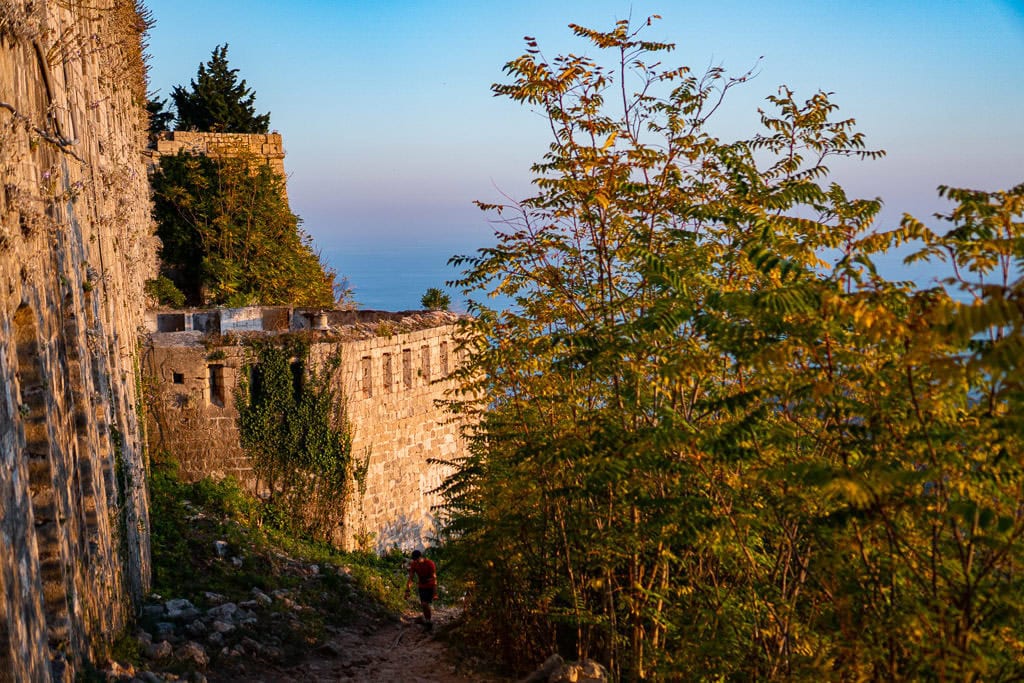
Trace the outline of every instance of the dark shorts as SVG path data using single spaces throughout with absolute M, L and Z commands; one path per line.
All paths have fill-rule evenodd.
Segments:
M 431 587 L 426 588 L 418 587 L 419 596 L 421 603 L 429 603 L 434 600 L 435 588 Z

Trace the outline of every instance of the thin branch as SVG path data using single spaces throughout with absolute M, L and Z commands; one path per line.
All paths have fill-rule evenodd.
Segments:
M 88 165 L 86 161 L 74 151 L 70 147 L 77 143 L 75 141 L 67 140 L 60 136 L 55 135 L 42 128 L 32 123 L 31 119 L 18 111 L 15 107 L 6 102 L 0 101 L 0 108 L 8 110 L 12 114 L 15 119 L 23 121 L 42 139 L 52 144 L 62 152 L 74 158 L 84 165 Z

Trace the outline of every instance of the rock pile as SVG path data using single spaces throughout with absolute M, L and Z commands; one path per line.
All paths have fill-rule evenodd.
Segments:
M 232 634 L 240 634 L 243 627 L 255 625 L 259 620 L 256 610 L 270 607 L 275 600 L 258 588 L 253 588 L 253 599 L 242 603 L 228 602 L 225 597 L 215 593 L 206 593 L 205 597 L 213 606 L 205 610 L 199 608 L 187 599 L 178 598 L 147 605 L 143 609 L 139 625 L 134 634 L 140 651 L 152 666 L 138 672 L 129 666 L 112 664 L 106 672 L 108 681 L 131 682 L 177 681 L 206 682 L 206 676 L 202 673 L 209 665 L 211 652 L 224 657 L 262 656 L 272 659 L 281 657 L 282 650 L 273 643 L 262 643 L 245 634 L 233 639 Z M 182 675 L 157 672 L 153 670 L 163 668 L 184 669 L 189 673 Z
M 518 683 L 607 683 L 610 679 L 608 672 L 603 666 L 591 660 L 584 660 L 577 662 L 567 662 L 557 654 L 550 657 L 533 673 Z
M 166 599 L 154 594 L 143 609 L 133 636 L 144 662 L 143 667 L 111 662 L 103 672 L 108 683 L 142 683 L 187 681 L 193 683 L 205 683 L 212 663 L 219 670 L 230 669 L 239 664 L 252 666 L 254 662 L 273 667 L 286 665 L 295 653 L 288 651 L 286 639 L 304 631 L 304 622 L 322 617 L 317 608 L 304 604 L 298 596 L 299 591 L 281 588 L 266 591 L 253 586 L 248 599 L 235 602 L 218 593 L 206 592 L 202 595 L 203 608 L 184 598 Z M 319 577 L 320 569 L 316 564 L 302 568 L 313 582 Z M 341 580 L 351 580 L 343 568 L 336 571 Z

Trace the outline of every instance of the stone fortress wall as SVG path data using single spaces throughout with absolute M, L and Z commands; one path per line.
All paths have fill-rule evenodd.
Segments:
M 286 180 L 284 165 L 285 154 L 281 135 L 275 132 L 266 134 L 222 133 L 205 133 L 185 131 L 161 132 L 157 137 L 155 149 L 155 157 L 174 155 L 182 152 L 220 158 L 248 157 L 261 164 L 268 164 L 281 178 Z
M 149 449 L 155 459 L 165 452 L 172 454 L 187 478 L 235 476 L 247 489 L 258 490 L 258 482 L 239 442 L 235 394 L 245 363 L 245 349 L 241 342 L 244 335 L 295 332 L 314 335 L 309 359 L 317 365 L 339 350 L 343 361 L 336 377 L 338 393 L 343 396 L 353 439 L 353 455 L 358 465 L 366 467 L 366 478 L 351 497 L 344 527 L 338 530 L 336 540 L 342 548 L 370 547 L 380 551 L 396 546 L 406 549 L 424 545 L 436 529 L 433 507 L 441 501 L 434 491 L 442 482 L 449 469 L 431 460 L 449 460 L 466 452 L 458 427 L 438 404 L 457 385 L 450 377 L 458 362 L 455 336 L 459 317 L 452 313 L 353 311 L 316 312 L 278 308 L 250 308 L 209 311 L 151 313 L 147 328 L 151 331 L 144 356 L 148 388 Z
M 84 658 L 96 661 L 127 624 L 149 583 L 148 521 L 143 454 L 136 408 L 137 329 L 144 319 L 143 281 L 155 275 L 156 242 L 153 235 L 143 150 L 146 143 L 145 86 L 140 34 L 147 21 L 132 0 L 91 0 L 87 3 L 46 0 L 11 0 L 0 3 L 0 550 L 0 681 L 71 681 Z
M 145 442 L 175 452 L 189 473 L 252 476 L 238 443 L 232 394 L 244 359 L 239 345 L 205 346 L 213 336 L 307 330 L 321 339 L 311 353 L 320 359 L 341 348 L 343 363 L 338 379 L 354 430 L 354 452 L 367 466 L 365 485 L 354 498 L 340 539 L 346 547 L 371 540 L 379 548 L 422 543 L 432 529 L 433 492 L 445 471 L 426 459 L 458 456 L 462 448 L 457 429 L 434 404 L 454 383 L 446 377 L 455 364 L 455 315 L 439 313 L 330 312 L 325 320 L 286 309 L 242 309 L 146 316 L 143 285 L 158 272 L 147 177 L 150 158 L 183 150 L 215 156 L 252 155 L 285 176 L 280 135 L 171 133 L 146 152 L 145 71 L 140 36 L 147 23 L 145 11 L 133 0 L 11 0 L 0 3 L 0 608 L 0 681 L 72 681 L 84 660 L 101 661 L 111 642 L 130 622 L 149 587 L 150 568 Z M 148 419 L 153 431 L 145 435 L 138 415 L 143 401 L 152 398 Z

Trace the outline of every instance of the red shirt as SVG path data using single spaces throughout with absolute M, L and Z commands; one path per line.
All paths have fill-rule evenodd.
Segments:
M 436 566 L 434 562 L 425 558 L 411 561 L 409 567 L 410 574 L 415 573 L 418 577 L 418 588 L 431 588 L 436 587 L 437 583 L 436 576 Z

